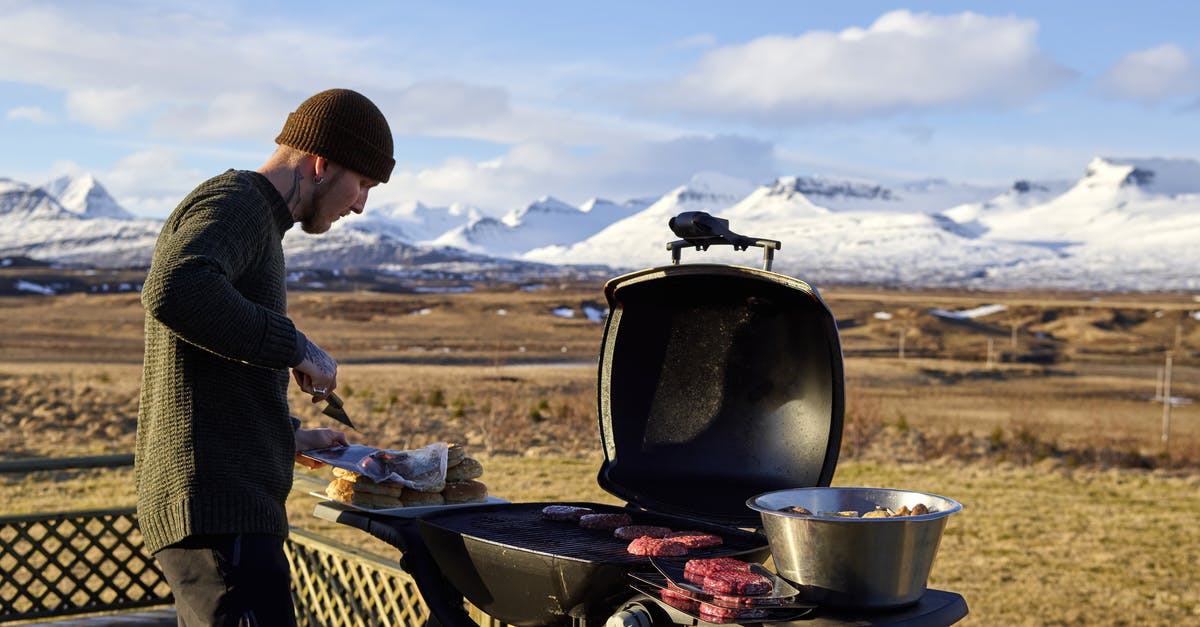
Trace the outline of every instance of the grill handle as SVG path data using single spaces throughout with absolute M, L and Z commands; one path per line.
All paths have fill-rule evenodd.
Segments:
M 745 250 L 752 246 L 763 248 L 763 269 L 770 272 L 773 261 L 774 251 L 781 249 L 781 243 L 776 240 L 745 236 L 732 232 L 729 228 L 729 221 L 700 211 L 680 213 L 669 220 L 668 225 L 674 234 L 682 239 L 667 243 L 666 247 L 671 253 L 672 265 L 679 265 L 681 250 L 686 247 L 694 247 L 698 250 L 705 251 L 712 245 L 731 245 L 736 250 Z

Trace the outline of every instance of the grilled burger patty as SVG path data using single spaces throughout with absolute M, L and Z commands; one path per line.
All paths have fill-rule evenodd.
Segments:
M 697 548 L 705 548 L 719 546 L 723 544 L 723 539 L 719 536 L 714 534 L 696 531 L 676 531 L 667 534 L 664 537 L 675 540 L 685 545 L 690 549 Z
M 582 516 L 595 513 L 592 508 L 560 505 L 550 505 L 543 508 L 541 512 L 541 517 L 547 520 L 567 522 L 578 522 Z
M 623 540 L 634 540 L 645 535 L 652 538 L 660 538 L 667 537 L 671 534 L 672 530 L 666 527 L 650 525 L 629 525 L 621 527 L 615 529 L 613 533 L 615 538 Z
M 632 519 L 628 514 L 620 513 L 594 513 L 582 515 L 579 519 L 579 526 L 586 529 L 607 530 L 611 531 L 624 526 L 632 525 Z

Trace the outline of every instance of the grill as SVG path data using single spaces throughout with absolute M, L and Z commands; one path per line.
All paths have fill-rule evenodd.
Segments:
M 629 554 L 625 549 L 629 542 L 613 538 L 610 532 L 585 529 L 570 523 L 543 520 L 540 514 L 542 508 L 552 503 L 520 503 L 508 505 L 452 510 L 427 520 L 443 533 L 458 534 L 480 541 L 542 555 L 597 563 L 645 566 L 645 558 Z M 760 552 L 766 539 L 761 535 L 648 512 L 636 512 L 640 524 L 671 526 L 688 525 L 689 529 L 708 531 L 721 534 L 726 541 L 720 548 L 695 549 L 688 555 L 703 557 Z M 593 504 L 574 503 L 601 513 L 625 512 L 623 508 Z
M 726 541 L 719 547 L 689 551 L 688 557 L 732 557 L 760 563 L 771 554 L 765 536 L 756 531 L 760 516 L 744 504 L 752 496 L 773 490 L 829 485 L 836 465 L 842 429 L 844 395 L 841 351 L 835 321 L 816 291 L 805 282 L 768 271 L 779 241 L 735 235 L 724 220 L 694 211 L 674 217 L 669 225 L 681 239 L 667 244 L 674 264 L 615 277 L 604 288 L 610 311 L 601 348 L 598 378 L 598 429 L 605 456 L 596 478 L 601 488 L 628 503 L 623 507 L 586 503 L 559 503 L 630 514 L 635 523 L 716 533 Z M 365 530 L 404 551 L 402 560 L 438 623 L 448 626 L 473 625 L 462 606 L 463 597 L 497 620 L 520 627 L 696 624 L 695 620 L 631 588 L 631 573 L 653 570 L 647 558 L 627 554 L 627 544 L 601 532 L 541 519 L 540 510 L 551 503 L 513 503 L 444 510 L 414 518 L 394 518 L 322 504 L 316 514 Z M 821 611 L 803 624 L 950 624 L 967 613 L 961 596 L 932 590 L 915 606 L 891 613 L 856 616 Z M 713 245 L 763 248 L 763 269 L 710 264 L 678 264 L 681 250 L 692 246 L 704 251 Z
M 612 538 L 611 532 L 583 529 L 572 523 L 541 520 L 541 509 L 551 503 L 514 503 L 448 511 L 419 519 L 416 532 L 442 579 L 486 613 L 508 624 L 527 626 L 563 623 L 593 624 L 611 614 L 614 606 L 630 596 L 628 572 L 648 567 L 646 558 L 627 554 L 628 542 Z M 758 561 L 770 554 L 764 535 L 659 513 L 596 504 L 574 503 L 600 512 L 628 512 L 638 524 L 649 524 L 720 533 L 727 543 L 719 547 L 696 551 L 694 555 L 743 557 Z M 432 611 L 458 615 L 454 600 L 432 601 L 422 587 L 422 594 Z M 405 558 L 421 559 L 408 553 Z

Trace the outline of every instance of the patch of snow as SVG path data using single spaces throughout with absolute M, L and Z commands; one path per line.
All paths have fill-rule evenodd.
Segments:
M 446 286 L 442 287 L 432 286 L 417 286 L 412 288 L 415 293 L 431 293 L 435 294 L 444 293 L 466 293 L 473 292 L 474 288 L 471 286 Z
M 928 310 L 931 314 L 939 317 L 964 320 L 980 318 L 1007 310 L 1007 305 L 997 304 L 991 304 L 965 310 L 955 311 L 950 311 L 936 308 Z
M 52 295 L 56 293 L 54 289 L 49 287 L 24 280 L 18 280 L 15 285 L 16 289 L 20 291 L 30 292 L 45 295 Z
M 584 306 L 583 311 L 588 320 L 597 323 L 602 323 L 607 318 L 608 312 L 605 310 L 589 306 Z

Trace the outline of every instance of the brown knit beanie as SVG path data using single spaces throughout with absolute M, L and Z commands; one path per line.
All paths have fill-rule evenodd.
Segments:
M 275 140 L 277 144 L 285 145 L 328 159 L 354 171 L 383 183 L 388 181 L 395 162 L 393 156 L 393 140 L 387 121 L 379 109 L 363 95 L 349 89 L 330 89 L 311 96 L 289 115 L 282 131 Z

